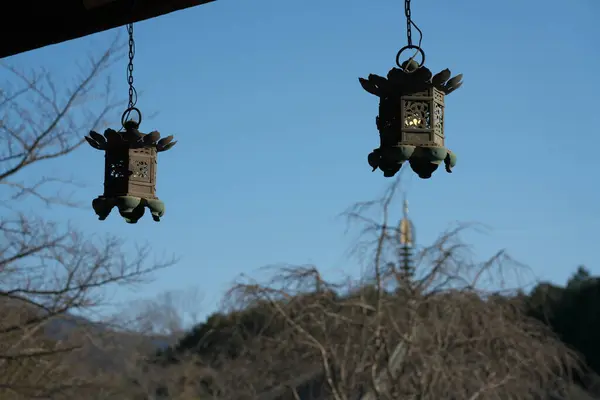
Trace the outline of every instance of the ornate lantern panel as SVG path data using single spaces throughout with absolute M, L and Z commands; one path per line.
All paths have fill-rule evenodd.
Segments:
M 105 157 L 105 185 L 104 196 L 118 196 L 129 195 L 146 198 L 155 199 L 157 152 L 155 148 L 148 147 L 134 148 L 117 148 L 118 145 L 111 149 L 107 149 Z
M 129 223 L 136 223 L 144 214 L 146 208 L 150 209 L 153 219 L 158 222 L 166 210 L 164 204 L 156 195 L 156 179 L 157 157 L 158 152 L 166 151 L 173 147 L 176 143 L 171 136 L 160 139 L 160 133 L 156 131 L 146 134 L 141 133 L 138 129 L 138 122 L 128 121 L 123 124 L 126 131 L 120 132 L 108 128 L 103 135 L 93 131 L 85 139 L 94 148 L 105 151 L 105 163 L 104 194 L 93 200 L 92 205 L 100 220 L 105 220 L 113 208 L 117 206 L 122 217 Z
M 428 179 L 443 161 L 449 173 L 456 163 L 456 156 L 445 147 L 444 116 L 444 97 L 462 85 L 462 74 L 452 78 L 449 69 L 444 70 L 433 76 L 430 70 L 411 59 L 403 63 L 400 67 L 390 70 L 386 78 L 372 74 L 367 79 L 359 78 L 362 87 L 368 92 L 380 98 L 379 111 L 376 123 L 380 136 L 380 146 L 369 155 L 368 160 L 373 170 L 381 169 L 385 177 L 392 177 L 399 171 L 403 163 L 408 161 L 412 169 L 423 179 Z

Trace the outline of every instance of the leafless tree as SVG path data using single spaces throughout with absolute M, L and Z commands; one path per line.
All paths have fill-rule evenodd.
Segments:
M 345 214 L 363 227 L 357 247 L 369 262 L 368 272 L 357 281 L 352 279 L 339 283 L 327 282 L 315 267 L 278 267 L 268 282 L 258 282 L 246 277 L 227 294 L 233 308 L 260 309 L 278 329 L 248 343 L 246 356 L 260 373 L 253 381 L 264 393 L 261 399 L 331 398 L 336 400 L 413 399 L 465 399 L 470 400 L 547 399 L 549 395 L 566 396 L 571 384 L 571 370 L 577 366 L 576 357 L 546 327 L 525 315 L 521 299 L 505 284 L 507 273 L 521 269 L 503 250 L 482 262 L 473 262 L 468 248 L 459 239 L 464 226 L 444 232 L 432 245 L 417 252 L 415 275 L 407 277 L 401 267 L 399 225 L 390 222 L 390 214 L 396 206 L 397 181 L 381 200 L 357 204 Z M 379 209 L 379 219 L 371 218 L 373 208 Z
M 74 183 L 63 176 L 48 176 L 46 167 L 52 160 L 69 155 L 80 146 L 84 135 L 91 130 L 107 125 L 108 119 L 120 116 L 117 106 L 121 105 L 112 98 L 107 73 L 110 67 L 122 52 L 118 37 L 106 50 L 91 58 L 67 87 L 57 84 L 51 73 L 42 69 L 29 72 L 5 64 L 1 65 L 8 78 L 0 90 L 0 392 L 1 399 L 62 398 L 99 398 L 105 393 L 108 397 L 110 378 L 98 380 L 97 365 L 86 364 L 85 356 L 95 355 L 100 364 L 111 357 L 102 358 L 98 340 L 106 330 L 99 324 L 91 323 L 80 316 L 103 304 L 106 295 L 116 286 L 124 286 L 145 281 L 153 271 L 171 265 L 174 260 L 157 261 L 150 258 L 150 250 L 147 246 L 128 251 L 120 238 L 111 236 L 87 235 L 69 224 L 52 219 L 56 207 L 75 206 L 76 202 L 60 190 Z
M 152 298 L 146 299 L 141 299 L 122 307 L 123 308 L 115 318 L 114 324 L 120 328 L 148 336 L 150 335 L 175 340 L 185 333 L 191 327 L 201 322 L 199 316 L 199 311 L 201 310 L 202 296 L 196 287 L 192 287 L 187 289 L 166 291 Z

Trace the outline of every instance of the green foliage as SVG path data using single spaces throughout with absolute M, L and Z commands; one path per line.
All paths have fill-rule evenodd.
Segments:
M 600 375 L 600 321 L 600 279 L 591 276 L 590 272 L 585 267 L 580 266 L 568 281 L 565 288 L 547 283 L 540 283 L 531 293 L 528 300 L 529 314 L 549 325 L 560 338 L 564 342 L 579 353 L 593 372 Z
M 592 279 L 589 271 L 583 266 L 579 266 L 576 271 L 567 282 L 567 289 L 577 289 L 583 285 L 587 283 L 591 283 Z

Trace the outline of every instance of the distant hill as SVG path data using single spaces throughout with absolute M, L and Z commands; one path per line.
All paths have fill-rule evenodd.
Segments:
M 45 333 L 49 338 L 57 340 L 66 340 L 70 334 L 78 329 L 84 328 L 93 333 L 106 337 L 112 337 L 117 342 L 121 342 L 130 346 L 134 342 L 141 344 L 148 345 L 155 350 L 164 349 L 172 345 L 176 342 L 176 338 L 165 335 L 149 335 L 136 332 L 119 330 L 100 322 L 93 322 L 83 317 L 70 315 L 63 315 L 65 316 L 56 317 L 50 320 L 45 327 Z

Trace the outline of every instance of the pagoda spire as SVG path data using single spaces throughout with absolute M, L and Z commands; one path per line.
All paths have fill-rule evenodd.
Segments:
M 400 264 L 399 266 L 401 271 L 405 278 L 412 280 L 414 273 L 414 253 L 415 229 L 413 224 L 409 217 L 409 204 L 405 197 L 403 207 L 403 217 L 400 222 L 399 231 L 400 236 L 399 238 L 400 246 L 399 257 Z

